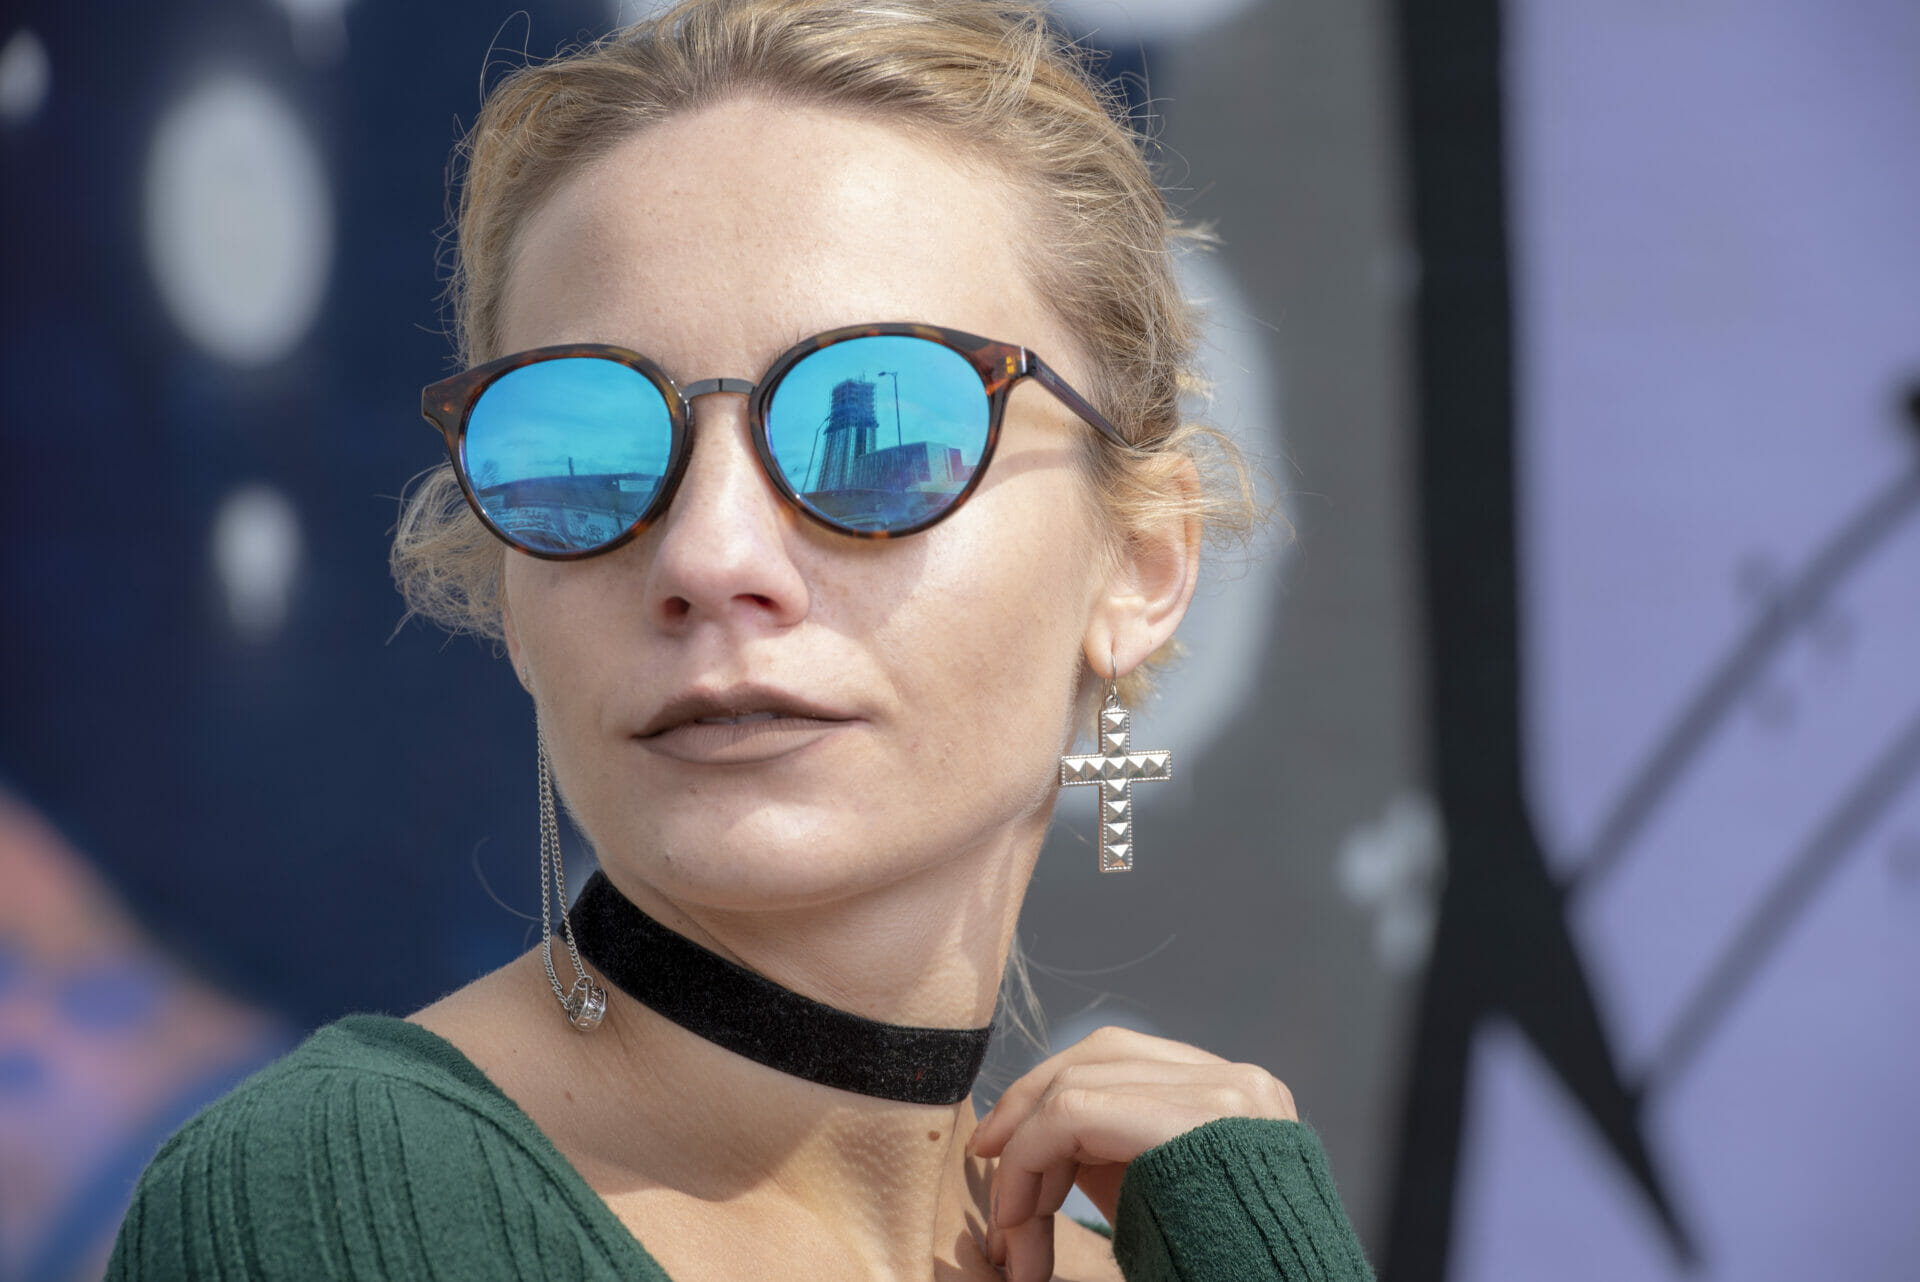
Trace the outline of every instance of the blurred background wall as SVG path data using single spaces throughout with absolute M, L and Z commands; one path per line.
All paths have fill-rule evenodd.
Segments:
M 1920 433 L 1906 416 L 1920 362 L 1917 16 L 1902 0 L 1691 5 L 1081 0 L 1060 7 L 1150 123 L 1163 182 L 1222 242 L 1182 268 L 1211 309 L 1209 415 L 1264 459 L 1289 526 L 1251 563 L 1216 566 L 1184 632 L 1193 657 L 1134 725 L 1183 760 L 1174 784 L 1139 791 L 1140 865 L 1125 878 L 1096 873 L 1088 799 L 1064 797 L 1022 928 L 1058 1046 L 1112 1021 L 1191 1041 L 1279 1072 L 1325 1139 L 1350 1210 L 1386 1278 L 1899 1276 L 1919 1245 L 1920 1114 L 1902 1085 L 1920 1047 L 1920 681 Z M 437 300 L 446 157 L 488 74 L 633 16 L 607 0 L 501 5 L 340 0 L 187 0 L 147 6 L 19 0 L 0 17 L 0 636 L 0 1280 L 91 1276 L 145 1156 L 194 1108 L 322 1022 L 355 1008 L 406 1013 L 526 948 L 536 900 L 530 708 L 488 647 L 399 623 L 383 555 L 400 487 L 437 457 L 417 389 L 449 367 Z M 1008 1040 L 989 1067 L 994 1090 L 1032 1061 Z
M 1451 860 L 1415 1041 L 1386 1271 L 1394 1278 L 1911 1276 L 1920 1239 L 1910 1191 L 1920 1185 L 1920 1114 L 1904 1082 L 1920 1048 L 1920 679 L 1920 224 L 1920 170 L 1908 161 L 1920 136 L 1920 9 L 1899 0 L 1798 3 L 1401 5 L 1412 217 L 1421 254 L 1419 403 L 1433 759 Z

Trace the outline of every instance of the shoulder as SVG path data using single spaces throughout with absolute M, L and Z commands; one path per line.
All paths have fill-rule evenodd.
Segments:
M 532 1124 L 457 1049 L 424 1028 L 384 1016 L 353 1016 L 318 1031 L 290 1055 L 247 1080 L 194 1119 L 163 1146 L 143 1177 L 115 1249 L 111 1278 L 187 1277 L 236 1274 L 253 1278 L 348 1278 L 410 1276 L 533 1276 L 579 1259 L 575 1276 L 594 1276 L 589 1257 L 618 1251 L 581 1200 L 584 1189 Z M 517 1251 L 533 1253 L 531 1274 L 513 1266 Z
M 385 1016 L 353 1015 L 317 1031 L 290 1054 L 252 1076 L 201 1113 L 166 1142 L 155 1161 L 247 1162 L 251 1176 L 264 1177 L 292 1167 L 339 1166 L 343 1176 L 360 1169 L 341 1161 L 352 1156 L 342 1145 L 365 1152 L 420 1138 L 421 1131 L 504 1124 L 506 1101 L 452 1046 L 417 1026 Z

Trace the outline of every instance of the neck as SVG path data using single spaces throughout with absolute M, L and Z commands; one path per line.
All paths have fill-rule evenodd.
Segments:
M 888 1025 L 954 1029 L 976 1028 L 990 1022 L 1018 908 L 1020 881 L 981 860 L 967 860 L 824 903 L 772 909 L 714 908 L 668 899 L 650 887 L 613 873 L 607 879 L 622 897 L 669 932 L 792 993 L 849 1015 Z
M 588 1178 L 602 1189 L 638 1179 L 774 1230 L 767 1237 L 821 1245 L 808 1255 L 864 1260 L 868 1270 L 849 1268 L 844 1276 L 924 1277 L 928 1261 L 963 1259 L 973 1223 L 984 1234 L 987 1166 L 964 1152 L 976 1122 L 971 1098 L 949 1105 L 917 1105 L 859 1095 L 791 1077 L 727 1053 L 616 993 L 618 1062 L 605 1065 L 604 1090 L 619 1090 L 630 1106 L 619 1124 L 599 1135 L 594 1156 L 610 1179 Z
M 725 1049 L 764 1066 L 829 1087 L 906 1103 L 951 1104 L 967 1097 L 985 1056 L 990 1026 L 957 1029 L 889 1023 L 854 1014 L 789 989 L 666 928 L 625 898 L 602 873 L 593 875 L 570 912 L 579 955 L 612 986 L 659 1015 Z M 598 988 L 583 976 L 576 984 L 587 996 L 568 1005 L 569 1015 L 588 1029 L 600 1020 Z
M 585 1139 L 604 1178 L 616 1185 L 633 1177 L 716 1204 L 764 1208 L 783 1219 L 796 1216 L 884 1275 L 924 1273 L 927 1260 L 969 1257 L 968 1223 L 985 1217 L 985 1166 L 964 1156 L 975 1118 L 971 1099 L 945 1105 L 902 1103 L 824 1086 L 741 1057 L 681 1027 L 611 985 L 602 1030 L 571 1040 L 568 1056 L 589 1079 L 582 1098 L 628 1101 Z M 942 1028 L 971 1028 L 990 1023 L 1024 888 L 1041 834 L 1026 843 L 955 859 L 900 882 L 818 906 L 757 913 L 693 909 L 650 893 L 643 884 L 618 888 L 663 925 L 799 994 L 869 1020 Z M 548 990 L 544 1019 L 561 1021 Z

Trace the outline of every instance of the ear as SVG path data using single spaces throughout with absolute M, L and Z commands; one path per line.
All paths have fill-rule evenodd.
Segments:
M 1096 600 L 1084 641 L 1084 654 L 1091 670 L 1103 677 L 1124 675 L 1136 669 L 1173 636 L 1188 608 L 1198 579 L 1201 522 L 1186 513 L 1173 513 L 1133 529 L 1120 540 L 1102 593 Z M 1198 490 L 1198 473 L 1189 462 L 1173 482 L 1188 493 Z

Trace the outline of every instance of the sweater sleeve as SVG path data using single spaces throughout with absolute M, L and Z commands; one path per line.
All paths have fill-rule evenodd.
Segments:
M 1337 1196 L 1323 1150 L 1311 1128 L 1298 1122 L 1229 1118 L 1204 1125 L 1140 1155 L 1129 1165 L 1120 1191 L 1114 1236 L 1114 1253 L 1128 1282 L 1212 1282 L 1216 1279 L 1257 1282 L 1371 1282 L 1373 1275 Z

